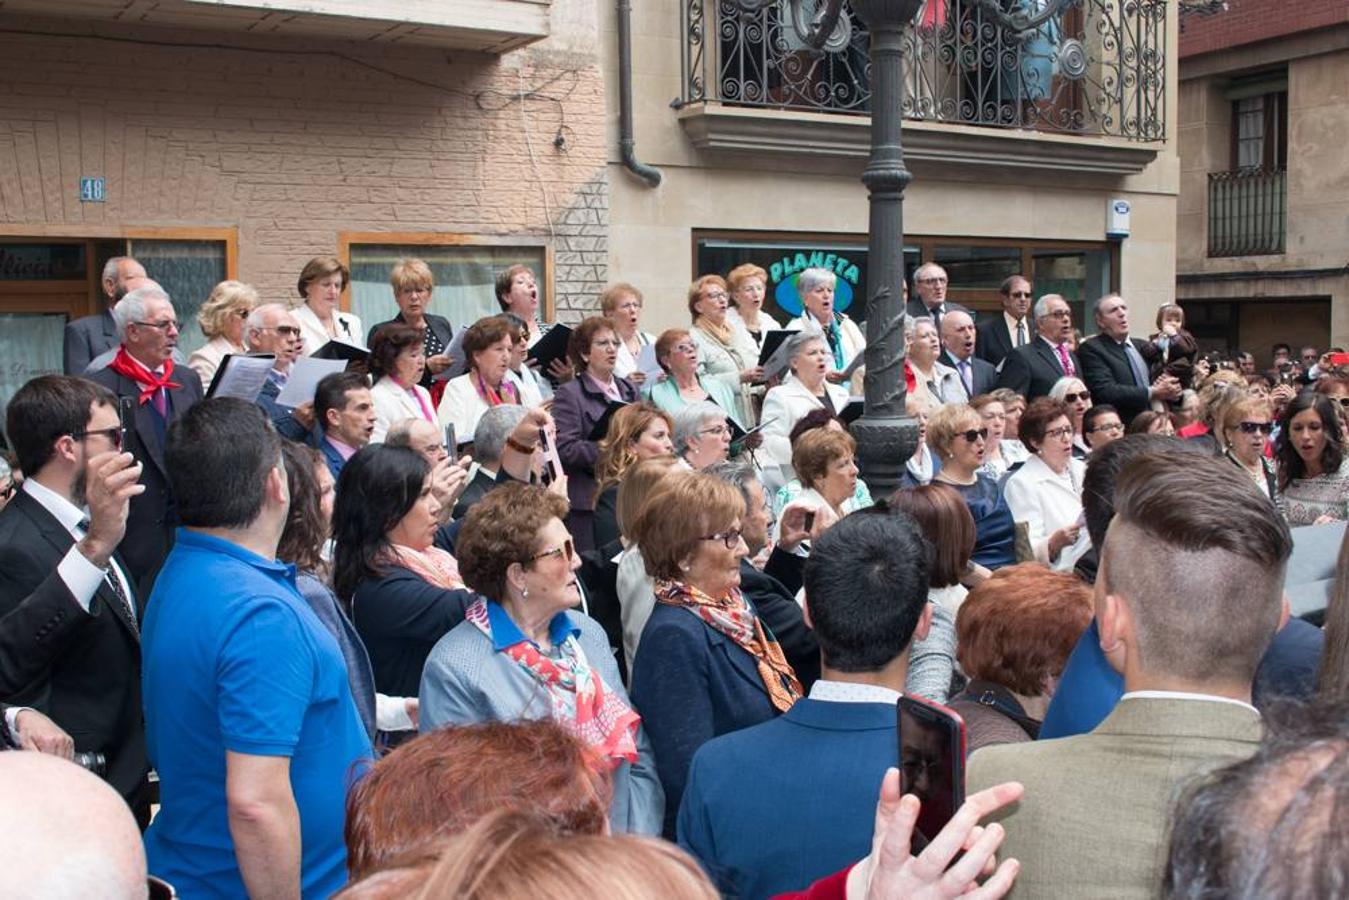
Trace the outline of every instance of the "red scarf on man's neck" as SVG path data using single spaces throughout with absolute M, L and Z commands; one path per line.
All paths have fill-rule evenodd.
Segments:
M 122 344 L 108 367 L 115 372 L 137 383 L 141 388 L 139 404 L 143 405 L 151 400 L 160 389 L 179 389 L 181 385 L 170 380 L 174 366 L 172 358 L 165 361 L 163 375 L 157 375 L 129 354 Z

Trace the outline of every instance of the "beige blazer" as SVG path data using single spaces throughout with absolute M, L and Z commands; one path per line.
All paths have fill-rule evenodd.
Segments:
M 1261 735 L 1260 715 L 1248 706 L 1216 700 L 1127 698 L 1091 733 L 1062 739 L 985 747 L 971 755 L 967 769 L 967 794 L 1007 781 L 1020 781 L 1026 788 L 1022 800 L 990 820 L 1001 822 L 1007 833 L 999 858 L 1017 857 L 1022 866 L 1013 893 L 1015 897 L 1063 900 L 1110 898 L 1151 898 L 1157 895 L 1166 854 L 1173 801 L 1189 780 L 1202 772 L 1254 755 Z

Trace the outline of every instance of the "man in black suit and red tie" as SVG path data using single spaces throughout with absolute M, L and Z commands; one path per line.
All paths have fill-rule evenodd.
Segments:
M 1032 298 L 1032 287 L 1028 279 L 1021 275 L 1011 275 L 1002 282 L 999 289 L 1002 306 L 1001 313 L 981 318 L 977 325 L 976 356 L 995 366 L 999 365 L 1012 350 L 1030 343 L 1036 334 L 1029 317 Z
M 1005 358 L 1000 368 L 998 388 L 1011 388 L 1029 401 L 1049 394 L 1055 382 L 1066 376 L 1082 378 L 1081 365 L 1076 353 L 1071 350 L 1073 327 L 1071 310 L 1066 300 L 1058 294 L 1046 294 L 1036 302 L 1033 311 L 1037 327 L 1037 335 L 1030 343 L 1016 349 Z
M 126 529 L 129 499 L 144 490 L 138 482 L 142 468 L 129 453 L 120 453 L 122 433 L 115 396 L 99 385 L 72 376 L 50 375 L 33 379 L 16 392 L 7 409 L 7 429 L 27 479 L 0 516 L 0 701 L 41 711 L 73 738 L 73 751 L 103 754 L 106 780 L 125 798 L 143 827 L 149 822 L 149 794 L 140 684 L 139 599 L 129 567 L 114 553 Z
M 132 501 L 126 537 L 120 550 L 136 582 L 148 594 L 150 584 L 140 584 L 156 572 L 171 547 L 177 521 L 163 457 L 167 427 L 203 397 L 202 381 L 190 367 L 176 367 L 172 358 L 179 334 L 177 317 L 169 297 L 159 286 L 146 286 L 127 294 L 112 311 L 122 340 L 114 357 L 106 366 L 85 376 L 114 392 L 126 414 L 126 447 L 145 468 L 141 479 L 146 491 Z
M 1136 415 L 1149 408 L 1152 400 L 1173 401 L 1180 397 L 1182 388 L 1178 378 L 1163 374 L 1152 380 L 1143 354 L 1151 350 L 1144 341 L 1129 337 L 1129 312 L 1127 303 L 1119 294 L 1106 294 L 1095 303 L 1095 318 L 1099 333 L 1078 347 L 1084 371 L 1081 377 L 1091 393 L 1094 403 L 1114 405 L 1126 426 Z

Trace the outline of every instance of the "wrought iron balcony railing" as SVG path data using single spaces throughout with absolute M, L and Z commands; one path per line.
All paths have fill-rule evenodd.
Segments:
M 906 35 L 904 116 L 908 118 L 971 125 L 1153 141 L 1165 139 L 1167 0 L 929 0 Z M 820 112 L 869 114 L 871 97 L 867 34 L 860 22 L 845 15 L 823 51 L 809 48 L 792 20 L 792 0 L 683 0 L 682 104 L 704 102 Z M 819 0 L 801 0 L 807 10 Z
M 1208 256 L 1215 257 L 1282 254 L 1285 250 L 1287 209 L 1286 202 L 1286 171 L 1254 168 L 1212 173 L 1208 177 Z

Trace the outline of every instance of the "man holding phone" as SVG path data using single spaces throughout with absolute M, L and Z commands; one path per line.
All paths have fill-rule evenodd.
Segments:
M 821 676 L 808 695 L 777 719 L 706 742 L 695 754 L 677 822 L 678 842 L 701 862 L 725 893 L 746 897 L 763 897 L 802 888 L 863 858 L 870 850 L 877 791 L 888 768 L 897 765 L 896 703 L 905 685 L 910 644 L 926 636 L 932 615 L 927 600 L 928 570 L 926 545 L 914 523 L 904 516 L 860 512 L 842 519 L 818 537 L 805 567 L 806 614 L 821 648 Z
M 1026 786 L 1019 806 L 999 819 L 1008 832 L 1004 849 L 1023 863 L 1018 884 L 1029 897 L 1081 898 L 1154 896 L 1160 883 L 1172 799 L 1179 785 L 1196 774 L 1253 755 L 1261 737 L 1260 715 L 1250 703 L 1253 679 L 1262 655 L 1288 614 L 1283 598 L 1284 572 L 1292 546 L 1288 528 L 1266 497 L 1244 480 L 1231 478 L 1230 464 L 1204 456 L 1144 455 L 1125 464 L 1116 483 L 1115 515 L 1103 544 L 1096 586 L 1096 619 L 1106 660 L 1124 679 L 1125 693 L 1112 713 L 1091 732 L 1069 738 L 983 748 L 969 759 L 969 788 L 974 791 L 1014 777 Z

